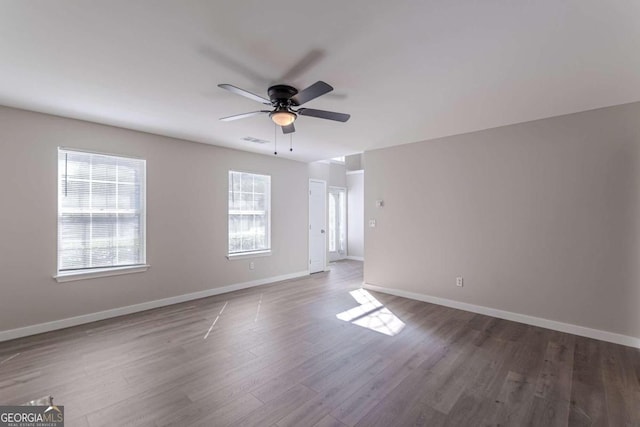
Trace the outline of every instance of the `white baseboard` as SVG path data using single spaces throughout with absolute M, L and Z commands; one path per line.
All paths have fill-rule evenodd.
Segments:
M 345 259 L 352 260 L 360 261 L 364 261 L 364 257 L 350 256 L 346 256 Z
M 362 286 L 366 289 L 411 299 L 435 304 L 494 317 L 535 326 L 595 339 L 623 345 L 638 348 L 640 348 L 640 338 L 610 332 L 542 318 L 507 311 L 456 301 L 398 289 L 390 288 L 369 284 L 365 282 Z
M 270 284 L 276 282 L 305 276 L 309 275 L 308 270 L 299 272 L 245 282 L 167 298 L 117 308 L 38 324 L 28 326 L 4 331 L 0 331 L 0 342 L 37 334 L 70 327 L 106 319 L 166 306 L 248 288 Z

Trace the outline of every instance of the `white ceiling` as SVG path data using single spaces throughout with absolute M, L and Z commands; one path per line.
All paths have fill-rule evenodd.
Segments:
M 217 118 L 263 108 L 259 104 L 217 88 L 218 83 L 229 83 L 265 96 L 267 86 L 315 49 L 324 55 L 294 81 L 284 81 L 301 88 L 321 79 L 335 87 L 335 93 L 309 102 L 306 107 L 350 113 L 353 118 L 345 124 L 306 117 L 297 120 L 293 153 L 281 152 L 282 156 L 308 161 L 487 128 L 640 100 L 640 3 L 636 0 L 407 1 L 373 0 L 271 1 L 79 0 L 2 0 L 0 7 L 0 104 L 262 153 L 270 153 L 273 147 L 241 141 L 246 136 L 273 140 L 274 128 L 268 117 L 259 116 L 233 122 L 220 122 Z M 278 132 L 279 144 L 288 145 L 288 139 Z

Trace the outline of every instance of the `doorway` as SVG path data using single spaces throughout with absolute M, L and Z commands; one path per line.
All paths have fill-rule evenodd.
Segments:
M 309 272 L 314 273 L 324 271 L 326 264 L 326 207 L 326 181 L 311 179 L 309 181 Z
M 346 209 L 346 188 L 340 187 L 329 187 L 328 200 L 328 217 L 329 221 L 328 226 L 329 258 L 330 261 L 335 261 L 346 258 L 347 250 Z

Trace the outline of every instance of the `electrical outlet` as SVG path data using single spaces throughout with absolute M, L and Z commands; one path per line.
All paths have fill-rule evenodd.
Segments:
M 463 278 L 462 276 L 458 276 L 457 278 L 456 276 L 456 286 L 461 287 L 463 287 Z
M 250 262 L 249 266 L 250 270 L 254 270 L 255 266 L 254 262 Z
M 374 219 L 369 219 L 369 227 L 371 228 L 375 228 L 376 226 L 376 220 Z

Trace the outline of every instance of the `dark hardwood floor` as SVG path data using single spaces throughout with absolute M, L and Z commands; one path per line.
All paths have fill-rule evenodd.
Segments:
M 68 426 L 354 426 L 473 426 L 477 425 L 552 426 L 640 426 L 640 350 L 388 295 L 356 291 L 362 282 L 362 264 L 353 260 L 333 264 L 331 272 L 222 295 L 0 344 L 0 404 L 18 404 L 49 394 L 64 407 Z M 385 305 L 379 308 L 369 294 Z

